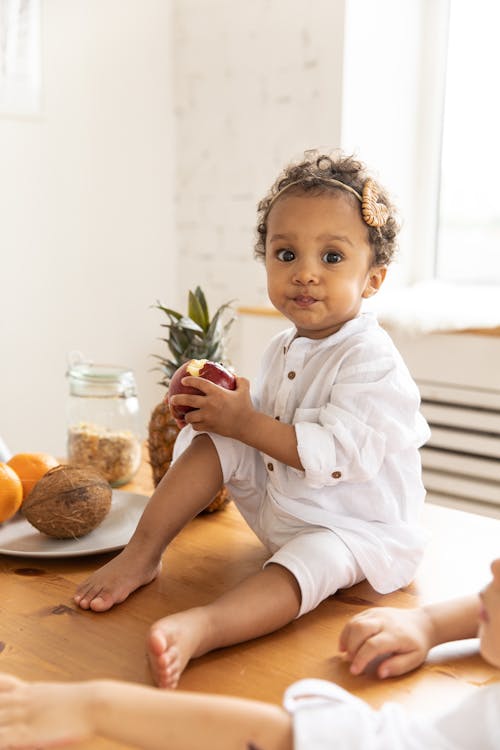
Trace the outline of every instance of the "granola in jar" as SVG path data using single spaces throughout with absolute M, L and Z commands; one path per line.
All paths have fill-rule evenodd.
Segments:
M 128 368 L 120 365 L 96 364 L 87 361 L 77 352 L 73 352 L 67 374 L 69 387 L 67 407 L 67 453 L 69 462 L 74 465 L 95 468 L 113 486 L 119 486 L 129 481 L 139 468 L 141 460 L 141 418 L 134 373 Z
M 130 480 L 138 469 L 141 461 L 141 443 L 131 430 L 121 430 L 115 431 L 109 428 L 89 423 L 81 423 L 68 428 L 67 445 L 69 462 L 73 465 L 91 467 L 99 471 L 102 475 L 111 485 L 116 486 L 123 484 Z

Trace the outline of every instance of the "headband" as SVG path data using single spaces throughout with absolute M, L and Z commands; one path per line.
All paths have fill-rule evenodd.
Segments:
M 376 184 L 373 179 L 367 178 L 363 186 L 362 194 L 358 193 L 354 188 L 334 178 L 317 178 L 326 184 L 332 184 L 338 186 L 351 193 L 358 199 L 361 204 L 361 210 L 363 219 L 368 226 L 373 227 L 381 227 L 385 225 L 389 217 L 389 211 L 387 207 L 384 203 L 378 202 L 378 192 Z M 289 183 L 275 194 L 268 205 L 268 211 L 277 199 L 292 186 L 304 184 L 304 180 L 297 180 Z

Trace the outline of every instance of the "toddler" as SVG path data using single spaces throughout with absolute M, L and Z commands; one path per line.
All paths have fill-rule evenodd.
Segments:
M 500 682 L 484 688 L 476 688 L 472 695 L 447 712 L 432 719 L 410 716 L 397 704 L 385 704 L 379 712 L 334 684 L 323 680 L 300 680 L 286 691 L 284 703 L 288 713 L 274 705 L 229 697 L 158 691 L 144 686 L 102 680 L 79 683 L 26 683 L 6 675 L 0 675 L 0 748 L 61 747 L 82 739 L 99 736 L 146 750 L 198 750 L 204 747 L 227 750 L 389 750 L 496 750 L 499 746 Z M 341 635 L 341 646 L 354 662 L 364 648 L 370 658 L 392 652 L 385 664 L 400 655 L 412 654 L 412 661 L 398 664 L 393 672 L 402 673 L 423 662 L 430 648 L 449 639 L 469 638 L 479 633 L 481 653 L 488 662 L 500 668 L 500 558 L 492 562 L 493 579 L 480 595 L 408 611 L 378 608 L 366 612 L 352 620 Z M 356 672 L 367 654 L 365 650 Z
M 418 520 L 424 496 L 418 450 L 430 433 L 419 411 L 419 392 L 393 343 L 371 315 L 361 313 L 362 302 L 379 291 L 394 253 L 398 227 L 389 197 L 356 159 L 338 153 L 333 156 L 308 153 L 302 162 L 288 166 L 259 205 L 257 254 L 265 263 L 270 301 L 293 325 L 272 340 L 264 356 L 261 373 L 251 395 L 248 381 L 239 376 L 235 392 L 189 376 L 182 381 L 201 390 L 203 395 L 176 395 L 170 402 L 194 407 L 177 439 L 175 461 L 154 492 L 129 543 L 120 554 L 79 586 L 74 601 L 86 610 L 105 611 L 157 576 L 164 549 L 186 523 L 208 505 L 223 483 L 227 485 L 240 512 L 269 551 L 264 568 L 209 605 L 166 616 L 152 626 L 148 640 L 148 654 L 155 682 L 162 687 L 175 687 L 188 661 L 209 651 L 270 633 L 316 607 L 323 599 L 366 578 L 382 594 L 409 584 L 421 559 L 424 541 Z

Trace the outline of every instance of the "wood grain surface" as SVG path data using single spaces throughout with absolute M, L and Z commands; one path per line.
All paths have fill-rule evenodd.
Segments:
M 71 600 L 77 584 L 116 553 L 64 559 L 26 558 L 0 555 L 0 669 L 26 679 L 67 681 L 103 677 L 152 684 L 143 648 L 150 624 L 162 616 L 211 600 L 260 567 L 267 554 L 232 504 L 222 511 L 193 519 L 165 552 L 161 576 L 109 612 L 98 614 L 78 609 Z M 331 679 L 377 707 L 387 700 L 395 700 L 424 713 L 440 710 L 482 685 L 500 678 L 500 674 L 478 656 L 476 639 L 435 648 L 425 666 L 404 677 L 381 682 L 372 676 L 352 677 L 337 651 L 338 636 L 346 620 L 368 606 L 410 606 L 478 591 L 489 579 L 489 561 L 500 554 L 500 521 L 437 506 L 426 505 L 423 521 L 430 534 L 428 549 L 415 581 L 408 588 L 382 597 L 364 582 L 325 601 L 314 611 L 272 635 L 212 653 L 192 661 L 181 678 L 180 689 L 236 695 L 279 703 L 286 686 L 303 676 Z M 126 488 L 149 495 L 153 488 L 146 460 L 135 481 Z M 97 740 L 81 747 L 104 748 L 118 747 L 108 742 Z

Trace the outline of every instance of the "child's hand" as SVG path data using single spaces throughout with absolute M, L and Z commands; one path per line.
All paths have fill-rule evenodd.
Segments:
M 69 745 L 83 740 L 93 735 L 91 716 L 92 694 L 94 690 L 91 682 L 84 685 L 55 683 L 26 683 L 9 675 L 0 673 L 0 748 L 44 748 Z
M 183 385 L 195 388 L 202 391 L 203 395 L 189 395 L 185 394 L 172 396 L 169 400 L 172 405 L 178 404 L 195 408 L 185 415 L 185 424 L 191 424 L 194 430 L 212 432 L 222 435 L 240 439 L 247 421 L 255 411 L 250 396 L 250 385 L 248 379 L 237 377 L 236 390 L 229 390 L 202 378 L 187 376 L 182 380 Z
M 432 644 L 432 622 L 425 609 L 414 609 L 408 610 L 382 607 L 367 610 L 352 618 L 340 634 L 339 648 L 351 663 L 350 672 L 355 675 L 363 673 L 369 664 L 376 659 L 380 660 L 376 670 L 378 677 L 384 678 L 403 674 L 414 669 L 423 663 Z

